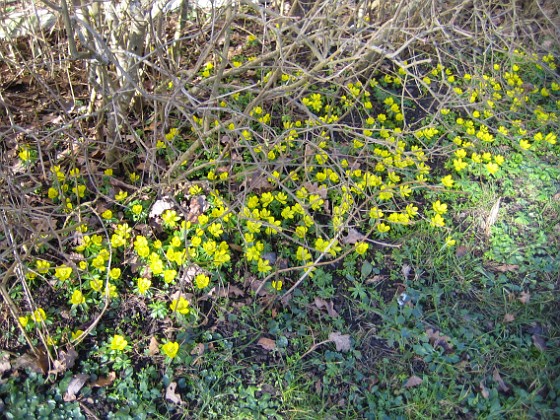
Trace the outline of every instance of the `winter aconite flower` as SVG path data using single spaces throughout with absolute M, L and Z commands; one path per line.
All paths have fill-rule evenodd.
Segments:
M 195 278 L 195 284 L 198 289 L 203 289 L 208 286 L 210 280 L 208 276 L 204 274 L 197 274 Z
M 31 317 L 33 320 L 33 321 L 37 323 L 45 321 L 47 317 L 45 312 L 42 308 L 38 308 L 32 313 Z
M 70 302 L 73 305 L 79 305 L 85 302 L 85 298 L 80 290 L 75 290 L 72 295 Z
M 110 341 L 110 349 L 113 350 L 118 351 L 122 351 L 126 348 L 128 343 L 126 339 L 123 336 L 115 334 Z
M 190 311 L 190 304 L 184 297 L 180 296 L 178 299 L 174 299 L 170 304 L 170 308 L 173 312 L 177 312 L 184 315 L 188 314 Z
M 441 214 L 442 215 L 446 213 L 447 213 L 447 204 L 439 202 L 441 201 L 439 200 L 438 200 L 432 204 L 433 209 L 437 214 Z
M 71 276 L 72 272 L 72 268 L 65 265 L 64 265 L 57 267 L 55 270 L 55 277 L 59 279 L 60 281 L 64 281 L 68 279 Z
M 361 241 L 360 242 L 356 242 L 355 247 L 355 252 L 359 255 L 364 255 L 367 251 L 370 245 L 365 242 Z
M 137 282 L 138 292 L 142 295 L 144 295 L 149 289 L 151 285 L 151 280 L 141 277 L 142 278 L 138 278 Z
M 280 291 L 281 290 L 283 286 L 283 282 L 280 280 L 273 280 L 271 283 L 272 288 L 276 290 L 276 291 Z
M 161 348 L 162 352 L 168 357 L 172 359 L 177 355 L 179 348 L 179 344 L 176 342 L 168 342 L 161 346 Z

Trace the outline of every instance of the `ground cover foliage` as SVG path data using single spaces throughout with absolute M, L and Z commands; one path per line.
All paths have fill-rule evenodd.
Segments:
M 558 280 L 560 273 L 560 192 L 558 10 L 554 2 L 421 2 L 255 4 L 243 2 L 209 10 L 189 9 L 160 13 L 148 24 L 142 49 L 130 49 L 130 12 L 109 25 L 85 5 L 71 7 L 72 22 L 1 46 L 1 110 L 2 271 L 0 412 L 7 418 L 549 418 L 560 416 Z

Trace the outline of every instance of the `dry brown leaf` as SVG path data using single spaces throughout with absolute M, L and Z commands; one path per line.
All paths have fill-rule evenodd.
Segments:
M 185 219 L 193 223 L 197 222 L 199 216 L 205 212 L 208 209 L 209 205 L 207 201 L 205 196 L 201 195 L 192 197 L 189 206 L 189 211 Z
M 505 313 L 503 321 L 506 323 L 510 323 L 514 321 L 515 320 L 515 316 L 513 314 L 507 313 Z
M 523 304 L 527 304 L 530 300 L 531 295 L 530 292 L 526 292 L 524 291 L 520 293 L 520 297 L 517 299 Z
M 150 339 L 148 350 L 149 355 L 152 356 L 158 354 L 160 350 L 159 349 L 159 344 L 155 336 L 152 336 Z
M 318 309 L 326 309 L 327 313 L 332 317 L 338 317 L 338 314 L 334 308 L 334 303 L 331 301 L 327 301 L 319 297 L 316 297 L 314 301 L 315 304 Z
M 357 230 L 353 228 L 348 228 L 348 234 L 345 236 L 341 237 L 341 243 L 346 244 L 354 244 L 357 242 L 363 241 L 367 239 L 365 235 L 362 234 Z
M 329 334 L 329 340 L 335 343 L 336 350 L 340 352 L 346 352 L 350 350 L 351 346 L 350 335 L 345 334 L 341 334 L 338 332 L 333 332 Z
M 431 328 L 425 330 L 431 344 L 434 348 L 438 347 L 442 347 L 446 351 L 452 351 L 452 346 L 449 341 L 450 341 L 450 337 L 443 335 L 438 331 Z
M 383 275 L 374 275 L 374 276 L 367 279 L 366 278 L 365 285 L 379 282 L 387 278 L 387 276 Z
M 512 264 L 502 264 L 504 265 L 500 265 L 493 267 L 494 270 L 500 272 L 504 273 L 505 272 L 517 271 L 519 267 L 518 265 Z
M 479 385 L 481 394 L 485 400 L 489 398 L 489 392 L 487 388 L 485 386 L 484 381 L 481 381 Z
M 68 348 L 70 349 L 66 352 L 62 350 L 59 353 L 59 358 L 54 361 L 53 365 L 54 369 L 50 370 L 48 374 L 55 374 L 62 373 L 67 370 L 73 367 L 78 356 L 78 353 L 72 348 Z
M 538 334 L 533 334 L 532 337 L 533 344 L 534 344 L 536 348 L 540 351 L 545 351 L 547 346 L 546 343 L 546 341 L 542 335 Z
M 173 200 L 169 197 L 161 197 L 163 198 L 157 200 L 153 205 L 148 217 L 153 218 L 159 216 L 166 210 L 169 210 L 173 208 L 174 204 L 173 205 Z
M 407 381 L 404 386 L 406 389 L 418 386 L 423 383 L 423 379 L 417 376 L 413 375 Z
M 275 340 L 270 339 L 268 338 L 262 337 L 258 340 L 257 344 L 263 348 L 264 349 L 268 351 L 274 350 L 276 347 L 276 345 Z
M 497 368 L 494 368 L 493 374 L 493 378 L 498 384 L 499 389 L 503 392 L 506 393 L 509 391 L 509 388 L 505 383 L 501 377 Z
M 319 195 L 322 199 L 326 199 L 327 197 L 327 189 L 324 184 L 319 185 L 318 183 L 304 182 L 302 185 L 305 187 L 310 194 L 315 194 Z
M 205 348 L 203 343 L 197 343 L 193 348 L 190 353 L 191 355 L 195 355 L 200 356 L 204 353 Z
M 109 386 L 115 381 L 116 377 L 116 373 L 113 371 L 106 376 L 108 377 L 100 377 L 91 383 L 92 388 L 93 387 L 105 387 Z
M 79 374 L 74 376 L 71 380 L 69 384 L 66 392 L 63 397 L 64 402 L 76 401 L 76 395 L 78 394 L 89 378 L 89 375 L 85 374 Z
M 176 404 L 181 404 L 182 402 L 181 396 L 179 394 L 175 393 L 177 385 L 177 383 L 176 382 L 172 382 L 167 386 L 165 396 L 166 400 L 168 400 Z
M 48 358 L 45 352 L 40 351 L 36 354 L 29 352 L 15 359 L 13 365 L 13 370 L 18 370 L 24 368 L 28 368 L 32 370 L 37 373 L 40 373 L 46 375 L 48 371 Z
M 468 254 L 468 248 L 467 248 L 464 246 L 458 246 L 455 253 L 457 258 L 461 258 Z

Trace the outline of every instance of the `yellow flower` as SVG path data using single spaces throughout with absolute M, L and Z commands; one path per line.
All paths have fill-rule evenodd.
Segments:
M 272 270 L 272 267 L 270 266 L 270 262 L 266 259 L 259 258 L 257 265 L 257 271 L 260 273 L 266 273 Z
M 138 292 L 142 295 L 144 295 L 149 289 L 151 285 L 151 281 L 149 279 L 141 277 L 142 278 L 138 278 L 137 282 Z
M 529 141 L 525 139 L 523 139 L 519 141 L 519 145 L 522 149 L 527 150 L 531 148 L 531 145 Z
M 124 201 L 127 198 L 128 194 L 126 191 L 122 191 L 122 190 L 115 195 L 115 199 L 120 202 Z
M 75 290 L 72 295 L 70 302 L 73 305 L 79 305 L 85 302 L 85 298 L 80 290 Z
M 451 247 L 455 245 L 457 241 L 450 236 L 448 236 L 445 241 L 445 245 L 448 247 Z
M 359 255 L 364 255 L 367 251 L 369 247 L 369 243 L 368 245 L 367 243 L 362 241 L 363 242 L 356 242 L 355 245 L 355 252 Z
M 18 317 L 18 320 L 21 326 L 25 328 L 28 324 L 29 320 L 29 316 L 27 314 L 26 316 L 22 316 Z
M 169 283 L 173 282 L 177 275 L 177 271 L 173 269 L 167 269 L 163 271 L 163 276 L 164 282 L 169 284 Z
M 379 223 L 376 227 L 379 233 L 385 233 L 389 231 L 390 230 L 390 226 L 384 223 Z
M 93 279 L 90 281 L 90 285 L 91 289 L 97 292 L 101 291 L 101 290 L 103 286 L 103 281 L 100 279 Z
M 170 307 L 170 308 L 173 312 L 177 312 L 184 315 L 188 314 L 190 311 L 190 307 L 189 309 L 190 304 L 184 297 L 180 296 L 179 299 L 175 299 L 171 302 Z
M 33 320 L 33 321 L 37 323 L 42 322 L 46 320 L 46 315 L 45 311 L 41 308 L 37 308 L 32 314 L 31 317 Z
M 168 342 L 161 346 L 161 348 L 162 352 L 168 357 L 172 359 L 177 355 L 179 348 L 179 344 L 176 342 Z
M 273 280 L 271 284 L 272 288 L 276 290 L 276 291 L 280 291 L 281 290 L 283 286 L 283 282 L 280 280 Z
M 310 259 L 311 257 L 311 255 L 309 251 L 301 246 L 299 246 L 296 252 L 296 259 L 299 261 L 305 261 Z
M 438 200 L 432 204 L 432 207 L 435 212 L 439 214 L 443 214 L 447 213 L 447 204 L 439 202 L 441 201 L 439 200 Z
M 58 197 L 59 193 L 58 192 L 55 188 L 51 187 L 48 190 L 48 194 L 47 192 L 49 199 L 51 199 L 52 200 Z
M 449 188 L 453 187 L 454 183 L 454 181 L 452 175 L 448 175 L 442 178 L 441 177 L 441 182 L 445 187 Z
M 113 169 L 111 168 L 109 168 L 105 170 L 104 173 L 105 176 L 113 176 Z
M 465 168 L 466 168 L 468 164 L 464 161 L 461 159 L 454 159 L 453 161 L 453 165 L 456 171 L 459 172 Z
M 438 213 L 433 217 L 431 219 L 431 225 L 435 227 L 441 227 L 445 226 L 445 221 L 442 216 Z
M 119 351 L 123 351 L 126 347 L 128 343 L 126 339 L 123 336 L 115 334 L 110 341 L 110 349 L 112 350 Z
M 68 279 L 71 276 L 72 272 L 72 268 L 65 265 L 64 265 L 57 267 L 55 270 L 55 277 L 57 277 L 60 281 L 64 281 Z
M 80 329 L 79 329 L 74 332 L 71 333 L 71 340 L 74 341 L 81 337 L 84 333 L 84 331 Z
M 112 268 L 109 273 L 110 278 L 114 280 L 116 280 L 120 278 L 121 274 L 121 269 L 119 268 Z
M 48 272 L 51 265 L 50 262 L 43 260 L 38 260 L 36 261 L 36 265 L 37 271 L 41 274 L 45 274 Z
M 490 162 L 485 165 L 489 173 L 493 175 L 499 170 L 499 164 Z
M 175 227 L 180 218 L 177 214 L 175 210 L 165 210 L 162 215 L 162 219 L 165 226 L 173 228 L 174 227 Z
M 208 276 L 204 274 L 198 274 L 195 278 L 195 284 L 198 289 L 203 289 L 208 286 L 210 280 Z
M 101 215 L 102 218 L 106 220 L 111 219 L 113 215 L 111 210 L 107 209 L 109 210 L 105 210 Z

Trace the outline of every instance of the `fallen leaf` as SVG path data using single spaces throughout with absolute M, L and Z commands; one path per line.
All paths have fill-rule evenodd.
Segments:
M 69 383 L 67 390 L 62 399 L 66 402 L 75 401 L 76 399 L 76 395 L 78 394 L 89 378 L 89 375 L 85 374 L 78 374 L 73 377 Z
M 67 352 L 63 351 L 63 350 L 59 352 L 59 356 L 57 360 L 54 361 L 53 365 L 54 369 L 50 370 L 48 374 L 55 374 L 62 373 L 67 370 L 73 367 L 78 356 L 78 353 L 71 347 Z
M 497 368 L 494 368 L 493 374 L 493 378 L 498 384 L 499 389 L 503 392 L 506 393 L 509 391 L 509 388 L 505 383 L 501 377 Z
M 406 389 L 418 386 L 423 382 L 423 379 L 417 376 L 413 375 L 407 381 L 404 386 Z
M 375 275 L 372 277 L 367 279 L 365 282 L 365 285 L 379 282 L 387 278 L 387 276 L 383 275 Z
M 159 344 L 157 340 L 153 335 L 150 339 L 148 350 L 149 355 L 151 356 L 155 355 L 159 353 Z
M 257 344 L 261 346 L 264 349 L 268 351 L 274 350 L 276 347 L 276 341 L 268 338 L 262 337 L 258 340 Z
M 434 348 L 441 347 L 446 351 L 452 350 L 452 346 L 449 341 L 451 340 L 449 336 L 443 335 L 438 331 L 431 328 L 425 330 L 431 344 Z
M 411 266 L 407 265 L 409 264 L 404 264 L 401 268 L 401 273 L 402 273 L 404 278 L 407 279 L 411 271 Z
M 240 288 L 234 285 L 228 285 L 228 294 L 229 296 L 238 297 L 243 297 L 245 294 Z
M 327 301 L 319 297 L 315 297 L 314 303 L 318 309 L 326 309 L 328 314 L 332 317 L 338 317 L 338 314 L 334 308 L 334 305 L 332 301 Z
M 527 304 L 530 300 L 531 295 L 530 292 L 521 291 L 520 296 L 518 299 L 522 304 Z
M 489 397 L 489 392 L 487 388 L 485 386 L 484 381 L 481 381 L 479 385 L 481 393 L 484 399 L 488 399 Z
M 148 217 L 153 218 L 159 216 L 166 210 L 169 210 L 173 208 L 173 201 L 171 198 L 167 197 L 161 197 L 163 198 L 157 200 L 153 205 Z
M 341 334 L 338 332 L 333 332 L 329 334 L 329 340 L 335 343 L 336 350 L 340 352 L 346 352 L 350 350 L 351 348 L 350 335 L 345 334 L 345 335 Z
M 116 377 L 116 373 L 113 371 L 106 376 L 108 377 L 100 377 L 98 378 L 90 384 L 92 388 L 93 387 L 105 387 L 109 386 L 115 381 Z
M 192 223 L 197 222 L 199 216 L 205 212 L 208 209 L 209 205 L 207 201 L 205 196 L 199 195 L 200 196 L 195 196 L 191 198 L 189 206 L 189 211 L 187 217 L 186 215 L 186 220 Z
M 514 264 L 502 264 L 504 265 L 500 265 L 493 267 L 494 269 L 495 270 L 499 272 L 506 272 L 517 271 L 519 268 L 519 266 Z
M 532 338 L 533 343 L 537 349 L 541 351 L 545 351 L 547 346 L 546 343 L 546 341 L 542 335 L 538 334 L 534 334 L 533 333 Z
M 457 258 L 461 258 L 468 254 L 468 248 L 464 246 L 458 246 L 455 254 Z
M 205 348 L 203 343 L 197 343 L 193 348 L 190 353 L 191 355 L 195 355 L 200 356 L 204 353 L 204 350 Z
M 29 352 L 15 359 L 13 363 L 13 369 L 16 370 L 28 368 L 32 370 L 37 373 L 40 373 L 46 375 L 48 371 L 48 357 L 44 352 L 40 351 L 36 354 Z
M 304 182 L 303 185 L 307 190 L 310 194 L 315 194 L 319 195 L 322 199 L 326 199 L 327 197 L 327 189 L 324 185 L 320 185 L 317 183 Z
M 179 394 L 175 393 L 177 385 L 177 383 L 176 382 L 172 382 L 167 386 L 165 396 L 166 400 L 168 400 L 176 404 L 181 404 L 182 402 L 181 396 Z
M 341 243 L 346 244 L 354 244 L 358 242 L 363 241 L 367 239 L 365 235 L 362 234 L 357 230 L 353 228 L 348 228 L 348 233 L 346 236 L 342 236 L 341 239 Z
M 510 323 L 514 321 L 515 320 L 515 316 L 513 314 L 507 313 L 505 313 L 503 321 L 506 323 Z

